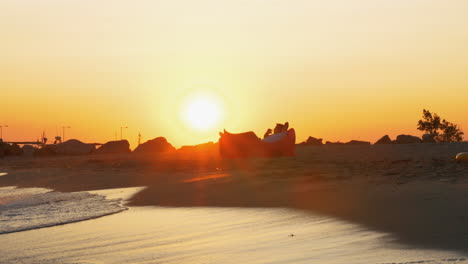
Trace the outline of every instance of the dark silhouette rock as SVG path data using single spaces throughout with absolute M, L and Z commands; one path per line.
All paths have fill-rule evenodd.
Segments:
M 317 146 L 319 145 L 323 145 L 323 139 L 320 138 L 320 139 L 310 136 L 309 136 L 307 140 L 304 143 L 304 145 L 313 145 Z
M 95 145 L 93 144 L 87 144 L 75 139 L 72 139 L 65 142 L 56 145 L 56 153 L 60 155 L 82 155 L 89 154 L 95 151 Z
M 162 152 L 175 151 L 175 148 L 163 137 L 158 137 L 156 138 L 148 141 L 138 146 L 134 151 L 134 153 L 153 153 Z
M 334 142 L 326 141 L 326 143 L 324 144 L 329 145 L 345 145 L 345 143 L 341 142 L 337 141 L 339 142 Z
M 57 145 L 44 145 L 40 148 L 35 150 L 33 154 L 35 156 L 52 156 L 57 155 Z
M 4 150 L 5 152 L 6 146 L 6 144 L 2 142 L 4 141 L 1 139 L 0 140 L 0 158 L 4 157 L 5 155 Z
M 396 140 L 393 142 L 396 144 L 406 144 L 421 143 L 421 139 L 419 137 L 408 135 L 398 135 Z
M 203 152 L 209 152 L 213 151 L 218 152 L 219 148 L 218 143 L 208 142 L 206 143 L 190 146 L 183 146 L 177 151 L 186 152 L 194 152 L 198 151 Z
M 424 134 L 422 137 L 422 142 L 425 143 L 435 143 L 436 141 L 435 139 L 436 135 L 434 134 Z
M 222 158 L 228 158 L 226 159 L 236 158 L 259 157 L 264 157 L 295 156 L 295 130 L 292 128 L 285 132 L 273 135 L 263 140 L 257 137 L 254 132 L 251 131 L 242 133 L 229 133 L 225 129 L 223 133 L 219 133 L 220 137 L 219 142 L 219 152 Z
M 10 144 L 5 144 L 5 143 L 3 144 L 7 147 L 4 150 L 5 157 L 6 156 L 18 156 L 23 154 L 23 152 L 21 148 L 16 143 Z
M 23 155 L 26 156 L 32 156 L 34 153 L 36 149 L 31 145 L 25 145 L 22 147 Z
M 125 140 L 121 140 L 119 141 L 110 141 L 104 144 L 99 148 L 95 152 L 101 154 L 120 153 L 131 153 L 129 141 Z
M 387 135 L 385 135 L 376 142 L 374 143 L 377 144 L 391 144 L 393 143 L 389 136 Z
M 350 141 L 344 144 L 349 145 L 369 145 L 372 143 L 365 141 L 352 140 Z
M 341 142 L 334 142 L 326 141 L 325 145 L 335 145 L 339 146 L 348 145 L 369 145 L 372 143 L 365 141 L 352 140 L 350 141 L 345 143 Z

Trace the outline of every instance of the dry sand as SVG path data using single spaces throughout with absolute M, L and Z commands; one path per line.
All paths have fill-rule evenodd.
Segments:
M 139 186 L 149 186 L 130 199 L 129 204 L 133 206 L 145 206 L 152 205 L 178 207 L 294 208 L 356 224 L 369 230 L 391 234 L 395 241 L 416 247 L 440 250 L 454 250 L 468 255 L 468 163 L 457 163 L 454 158 L 457 153 L 468 150 L 468 142 L 447 144 L 415 144 L 401 145 L 297 147 L 297 157 L 289 158 L 235 160 L 223 161 L 214 153 L 186 153 L 145 156 L 128 154 L 122 155 L 101 155 L 28 159 L 12 158 L 0 160 L 0 172 L 9 172 L 6 176 L 0 177 L 0 186 L 41 187 L 63 191 L 80 191 Z

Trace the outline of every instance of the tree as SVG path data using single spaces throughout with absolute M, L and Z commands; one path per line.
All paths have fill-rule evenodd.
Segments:
M 459 128 L 457 125 L 447 121 L 444 119 L 442 122 L 441 127 L 442 132 L 443 130 L 443 134 L 439 135 L 437 139 L 441 142 L 459 142 L 463 140 L 463 136 L 464 134 Z
M 425 132 L 434 136 L 435 140 L 439 142 L 459 142 L 463 140 L 463 136 L 464 134 L 457 125 L 447 121 L 444 118 L 441 122 L 441 118 L 436 113 L 432 114 L 429 110 L 423 109 L 423 114 L 422 119 L 418 121 L 417 129 Z
M 436 136 L 440 135 L 439 134 L 438 129 L 439 131 L 441 124 L 440 117 L 435 113 L 433 114 L 428 110 L 423 109 L 423 120 L 419 120 L 418 123 L 417 129 L 423 131 L 424 131 L 429 134 Z

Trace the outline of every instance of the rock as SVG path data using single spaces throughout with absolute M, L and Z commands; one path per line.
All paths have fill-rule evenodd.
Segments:
M 26 156 L 32 156 L 34 153 L 36 149 L 31 145 L 25 145 L 22 147 L 23 155 Z
M 35 150 L 33 154 L 35 156 L 50 156 L 57 155 L 57 145 L 44 145 L 40 148 Z
M 2 142 L 4 141 L 1 139 L 0 140 L 0 158 L 4 157 L 5 153 L 4 152 L 6 148 L 6 144 Z
M 391 144 L 393 143 L 389 136 L 387 135 L 385 135 L 376 142 L 373 144 Z
M 326 143 L 324 144 L 329 145 L 343 145 L 346 143 L 341 142 L 337 141 L 339 142 L 334 142 L 326 141 Z
M 21 148 L 16 143 L 10 144 L 5 144 L 4 142 L 4 145 L 6 145 L 6 149 L 5 147 L 4 152 L 5 156 L 18 156 L 23 154 L 23 152 Z
M 319 145 L 323 145 L 323 139 L 319 139 L 311 136 L 309 136 L 307 140 L 304 143 L 304 145 L 312 145 L 316 146 Z
M 435 139 L 436 135 L 434 134 L 424 134 L 422 137 L 422 142 L 425 143 L 435 143 L 436 141 Z
M 396 140 L 392 143 L 399 144 L 406 144 L 421 143 L 421 139 L 419 137 L 408 135 L 398 135 Z
M 95 151 L 95 147 L 94 144 L 87 144 L 75 139 L 72 139 L 65 142 L 56 145 L 56 153 L 62 155 L 80 155 L 89 154 Z
M 350 141 L 344 144 L 349 145 L 369 145 L 372 143 L 365 141 L 352 140 Z
M 148 141 L 138 146 L 134 151 L 134 153 L 151 153 L 162 152 L 175 151 L 175 148 L 169 143 L 167 141 L 164 137 L 158 137 L 156 138 Z
M 111 141 L 104 144 L 99 148 L 95 152 L 101 154 L 107 153 L 105 154 L 114 153 L 131 153 L 129 141 L 125 140 L 121 140 L 119 141 Z
M 218 143 L 208 142 L 206 143 L 190 146 L 182 146 L 178 151 L 185 152 L 204 151 L 202 152 L 214 151 L 218 152 L 219 148 Z

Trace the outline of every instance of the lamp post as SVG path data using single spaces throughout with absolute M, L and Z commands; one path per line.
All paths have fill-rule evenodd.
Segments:
M 70 128 L 72 127 L 68 126 L 62 126 L 62 130 L 63 134 L 62 132 L 63 137 L 62 138 L 62 142 L 65 142 L 65 129 Z
M 123 140 L 123 129 L 125 128 L 129 128 L 126 126 L 124 127 L 120 127 L 121 136 L 121 140 Z
M 3 140 L 3 129 L 4 127 L 8 127 L 8 125 L 0 125 L 0 139 Z

